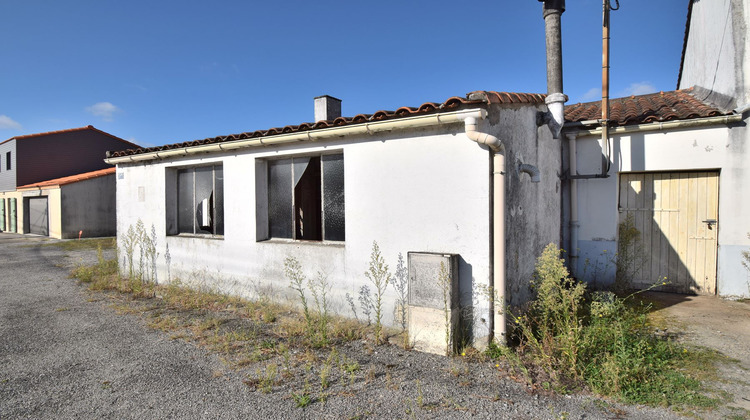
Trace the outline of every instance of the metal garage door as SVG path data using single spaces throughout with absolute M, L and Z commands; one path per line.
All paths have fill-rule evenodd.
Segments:
M 640 252 L 636 252 L 637 260 L 633 262 L 632 281 L 634 287 L 645 288 L 666 278 L 669 285 L 656 289 L 691 294 L 715 294 L 718 218 L 718 172 L 682 172 L 678 173 L 654 173 L 620 174 L 619 210 L 621 224 L 629 215 L 640 234 Z
M 49 223 L 48 204 L 47 197 L 28 198 L 29 222 L 29 233 L 47 236 L 49 235 Z

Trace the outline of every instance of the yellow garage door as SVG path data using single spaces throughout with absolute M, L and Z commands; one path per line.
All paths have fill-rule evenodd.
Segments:
M 641 233 L 629 263 L 628 276 L 633 287 L 645 288 L 656 283 L 661 283 L 665 276 L 668 284 L 655 289 L 680 293 L 714 295 L 716 288 L 716 265 L 718 222 L 718 172 L 676 172 L 672 173 L 626 173 L 620 175 L 619 208 L 621 226 L 629 219 L 632 225 Z M 623 239 L 618 238 L 622 249 Z M 621 248 L 620 254 L 625 255 Z

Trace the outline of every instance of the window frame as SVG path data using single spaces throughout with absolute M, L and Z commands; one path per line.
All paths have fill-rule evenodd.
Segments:
M 278 241 L 288 241 L 298 243 L 319 243 L 344 244 L 346 239 L 345 208 L 345 193 L 344 154 L 342 149 L 337 150 L 329 150 L 312 153 L 294 154 L 256 159 L 256 241 L 263 241 L 273 240 Z M 295 159 L 307 158 L 319 165 L 316 190 L 319 190 L 316 205 L 319 210 L 315 221 L 320 231 L 320 239 L 300 238 L 299 233 L 300 229 L 298 217 L 298 208 L 295 178 L 297 178 L 297 185 L 302 179 L 304 173 L 298 178 L 295 172 Z M 271 176 L 271 163 L 288 160 L 291 183 L 289 192 L 291 196 L 291 205 L 288 216 L 291 227 L 291 237 L 273 235 L 271 208 L 272 197 Z M 342 199 L 340 203 L 342 223 L 340 234 L 327 235 L 326 216 L 325 156 L 340 156 L 342 173 L 341 190 Z M 327 239 L 327 236 L 340 236 L 342 239 Z
M 223 239 L 225 232 L 225 205 L 226 199 L 224 191 L 224 166 L 222 161 L 203 164 L 171 167 L 166 168 L 166 192 L 165 196 L 166 204 L 166 236 L 179 236 Z M 210 206 L 209 212 L 211 220 L 211 228 L 210 233 L 197 224 L 198 208 L 198 198 L 196 194 L 199 169 L 210 168 L 211 186 L 211 192 L 209 196 Z M 180 197 L 181 191 L 180 180 L 183 173 L 192 174 L 191 184 L 192 188 L 191 197 L 192 217 L 191 215 L 192 232 L 182 231 L 184 225 L 181 221 L 181 202 Z M 217 168 L 221 169 L 220 176 L 217 176 Z

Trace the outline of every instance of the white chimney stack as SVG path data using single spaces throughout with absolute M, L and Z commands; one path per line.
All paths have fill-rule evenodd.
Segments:
M 328 121 L 333 120 L 341 116 L 341 100 L 337 98 L 327 95 L 323 95 L 318 97 L 314 98 L 314 106 L 315 122 L 322 121 Z

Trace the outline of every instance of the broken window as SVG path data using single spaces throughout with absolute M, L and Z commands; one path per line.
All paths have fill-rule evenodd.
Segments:
M 224 235 L 223 204 L 223 170 L 221 165 L 208 166 L 182 169 L 177 171 L 177 217 L 178 233 Z
M 343 154 L 308 156 L 268 161 L 268 211 L 269 231 L 270 237 L 318 241 L 324 240 L 333 241 L 343 241 L 345 237 L 344 173 Z

